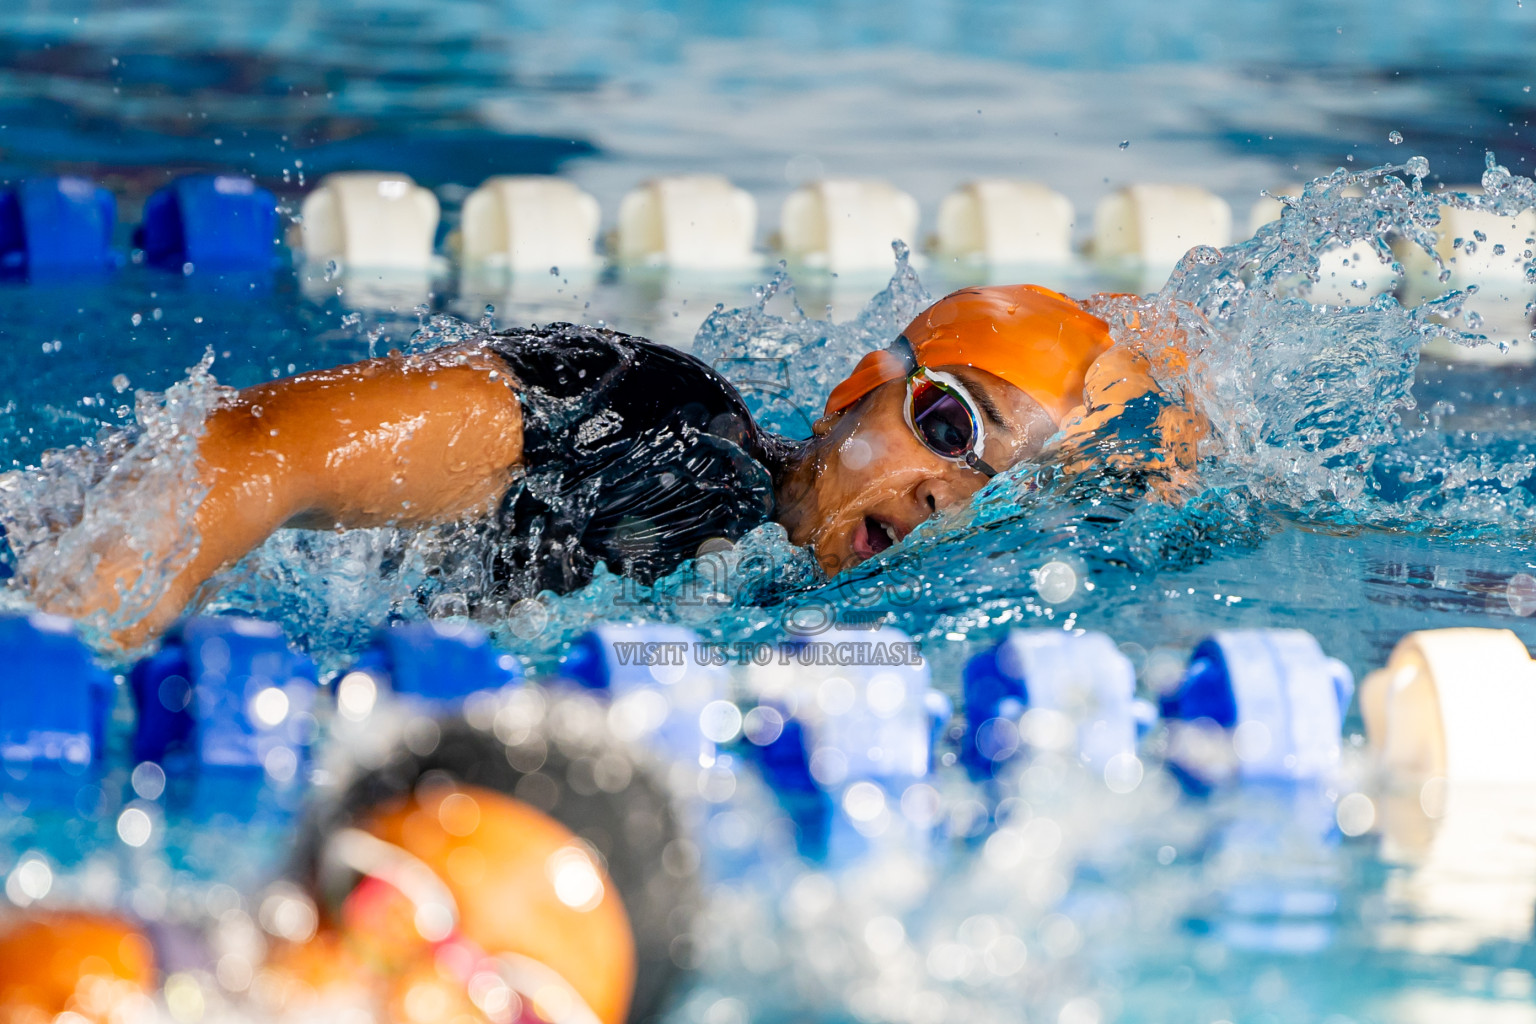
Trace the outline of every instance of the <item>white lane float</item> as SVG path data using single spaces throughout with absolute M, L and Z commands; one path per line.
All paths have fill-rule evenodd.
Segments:
M 468 196 L 463 204 L 458 246 L 464 268 L 471 271 L 504 270 L 517 274 L 530 273 L 549 274 L 553 267 L 563 272 L 594 269 L 602 262 L 597 250 L 602 212 L 596 199 L 570 181 L 553 176 L 521 175 L 491 177 Z
M 1536 747 L 1530 739 L 1536 724 L 1536 667 L 1518 636 L 1507 630 L 1456 628 L 1409 633 L 1396 645 L 1385 667 L 1370 674 L 1362 686 L 1361 705 L 1371 754 L 1382 775 L 1379 822 L 1383 860 L 1403 867 L 1390 876 L 1385 893 L 1393 909 L 1376 928 L 1382 945 L 1429 955 L 1467 955 L 1495 943 L 1527 944 L 1536 921 Z
M 1381 768 L 1395 778 L 1418 779 L 1442 778 L 1455 781 L 1536 786 L 1536 668 L 1519 636 L 1508 630 L 1458 628 L 1410 632 L 1394 649 L 1386 667 L 1369 674 L 1362 687 L 1361 706 L 1370 745 Z
M 733 270 L 756 265 L 761 261 L 754 249 L 757 225 L 757 205 L 752 195 L 719 175 L 700 174 L 656 178 L 629 192 L 621 202 L 614 240 L 615 255 L 622 263 L 696 270 Z
M 834 628 L 781 645 L 767 661 L 755 661 L 741 673 L 745 737 L 755 748 L 763 775 L 797 825 L 801 852 L 812 859 L 843 866 L 863 859 L 872 844 L 884 847 L 926 843 L 929 829 L 937 823 L 937 790 L 929 784 L 936 735 L 948 724 L 954 708 L 946 696 L 933 688 L 930 669 L 910 637 L 890 626 L 873 629 Z
M 969 182 L 947 195 L 940 205 L 933 249 L 938 256 L 966 263 L 993 266 L 1055 266 L 1071 263 L 1074 210 L 1067 197 L 1041 183 L 1011 179 L 989 178 Z
M 1439 280 L 1441 270 L 1429 253 L 1413 243 L 1400 242 L 1396 253 L 1405 270 L 1401 296 L 1404 306 L 1413 307 L 1454 290 L 1476 285 L 1479 291 L 1467 299 L 1458 327 L 1465 327 L 1468 312 L 1482 320 L 1475 332 L 1508 346 L 1502 350 L 1495 344 L 1466 347 L 1438 337 L 1424 345 L 1425 353 L 1447 362 L 1536 364 L 1536 344 L 1531 343 L 1532 318 L 1527 306 L 1536 296 L 1536 285 L 1525 277 L 1526 255 L 1536 244 L 1536 211 L 1526 210 L 1511 218 L 1486 210 L 1469 210 L 1442 205 L 1435 251 L 1451 274 L 1448 282 Z M 1466 185 L 1450 190 L 1476 195 L 1482 189 Z
M 1202 187 L 1186 184 L 1142 184 L 1125 187 L 1102 199 L 1095 209 L 1092 252 L 1099 261 L 1137 265 L 1149 273 L 1167 272 L 1192 248 L 1203 245 L 1221 247 L 1232 242 L 1233 214 L 1225 200 Z
M 562 676 L 613 701 L 610 720 L 620 737 L 644 742 L 668 758 L 699 767 L 715 764 L 718 744 L 731 740 L 740 729 L 741 715 L 729 698 L 729 673 L 702 655 L 702 637 L 685 627 L 654 623 L 633 625 L 600 623 L 574 641 L 560 668 Z
M 296 242 L 304 257 L 299 273 L 301 290 L 313 301 L 323 303 L 339 299 L 345 307 L 356 309 L 405 309 L 430 300 L 436 278 L 446 273 L 447 262 L 433 252 L 440 213 L 436 195 L 401 173 L 346 172 L 328 175 L 302 204 Z
M 839 273 L 891 270 L 893 262 L 892 242 L 899 240 L 911 244 L 917 237 L 920 213 L 916 199 L 888 182 L 876 179 L 828 178 L 802 186 L 787 196 L 780 215 L 779 248 L 792 264 Z
M 744 673 L 747 702 L 777 708 L 788 718 L 799 722 L 813 735 L 806 752 L 812 760 L 808 767 L 819 782 L 834 787 L 845 780 L 920 778 L 930 771 L 935 719 L 949 720 L 948 700 L 932 688 L 930 671 L 910 637 L 891 626 L 871 630 L 837 627 L 785 644 L 771 663 L 749 665 Z M 825 752 L 827 760 L 819 769 L 815 761 L 818 752 Z M 913 657 L 903 661 L 901 652 L 911 652 Z
M 301 210 L 301 244 L 306 260 L 323 265 L 330 260 L 347 269 L 427 271 L 434 269 L 434 240 L 441 212 L 435 195 L 403 174 L 368 172 L 347 172 L 328 175 L 304 200 Z

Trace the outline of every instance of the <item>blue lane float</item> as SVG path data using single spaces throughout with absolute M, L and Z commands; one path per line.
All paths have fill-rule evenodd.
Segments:
M 694 764 L 711 764 L 719 754 L 719 745 L 730 738 L 716 719 L 735 709 L 728 700 L 729 678 L 725 668 L 701 656 L 703 645 L 700 636 L 685 627 L 662 624 L 624 625 L 601 624 L 575 640 L 560 668 L 561 676 L 584 688 L 608 695 L 617 704 L 615 720 L 624 736 L 643 740 L 665 756 Z
M 1211 756 L 1211 745 L 1189 740 L 1198 730 L 1176 733 L 1168 758 L 1174 767 L 1199 783 L 1210 784 L 1233 772 L 1243 780 L 1296 782 L 1324 778 L 1338 767 L 1341 755 L 1342 722 L 1354 692 L 1354 677 L 1343 663 L 1324 654 L 1314 637 L 1302 630 L 1241 630 L 1215 633 L 1197 646 L 1177 687 L 1160 698 L 1160 713 L 1172 724 L 1210 724 L 1226 733 L 1235 761 Z
M 189 175 L 176 180 L 152 195 L 145 204 L 143 220 L 134 237 L 134 244 L 143 250 L 147 264 L 181 272 L 186 266 L 224 270 L 258 270 L 273 266 L 277 233 L 277 202 L 275 196 L 246 177 L 233 175 Z
M 888 650 L 917 649 L 911 638 L 890 626 L 875 630 L 835 630 L 784 645 L 777 665 L 753 669 L 748 675 L 752 703 L 743 720 L 743 730 L 763 774 L 796 827 L 797 844 L 803 857 L 836 867 L 859 861 L 873 840 L 919 840 L 933 821 L 922 822 L 925 808 L 907 808 L 906 793 L 931 775 L 935 740 L 952 718 L 953 706 L 947 697 L 933 689 L 929 666 L 919 656 L 896 664 L 825 665 L 815 658 L 800 659 L 798 649 L 818 644 L 879 644 Z
M 1232 949 L 1300 956 L 1323 954 L 1334 942 L 1341 923 L 1341 878 L 1329 866 L 1341 835 L 1336 824 L 1336 801 L 1323 785 L 1250 786 L 1243 799 L 1225 805 L 1222 826 L 1210 836 L 1208 847 L 1201 853 L 1208 862 L 1244 864 L 1245 870 L 1240 877 L 1219 877 L 1204 903 L 1209 913 L 1184 922 L 1192 933 L 1213 934 Z
M 68 176 L 28 179 L 0 192 L 0 271 L 10 274 L 79 272 L 109 269 L 118 262 L 111 246 L 117 211 L 114 194 L 85 178 Z
M 112 677 L 94 663 L 89 650 L 76 636 L 71 620 L 39 613 L 26 616 L 0 616 L 0 659 L 6 667 L 8 685 L 0 686 L 0 759 L 8 763 L 25 762 L 73 768 L 100 765 L 106 750 L 106 726 L 115 692 Z
M 496 649 L 484 629 L 465 621 L 399 622 L 377 632 L 371 644 L 338 683 L 338 699 L 344 701 L 363 699 L 351 689 L 358 684 L 352 673 L 365 673 L 375 688 L 391 692 L 409 707 L 434 713 L 447 713 L 460 706 L 467 697 L 478 692 L 493 692 L 522 681 L 523 673 L 515 656 Z
M 130 677 L 138 712 L 133 748 L 135 761 L 155 761 L 193 768 L 260 772 L 280 783 L 295 779 L 305 761 L 316 724 L 312 714 L 318 676 L 312 660 L 292 650 L 278 625 L 237 617 L 199 617 L 188 620 L 167 636 L 159 651 L 135 665 Z
M 1136 699 L 1134 667 L 1108 636 L 1094 632 L 1078 633 L 1043 630 L 1014 630 L 1002 643 L 971 658 L 963 672 L 963 707 L 967 723 L 961 741 L 960 758 L 974 777 L 988 778 L 1028 745 L 1026 715 L 1033 709 L 1066 716 L 1076 729 L 1076 751 L 1086 762 L 1102 768 L 1117 755 L 1135 753 L 1140 725 L 1151 719 L 1154 710 Z
M 746 759 L 755 764 L 799 828 L 802 852 L 816 860 L 840 862 L 857 856 L 871 821 L 898 804 L 908 787 L 931 776 L 936 746 L 953 713 L 920 657 L 874 666 L 803 657 L 812 641 L 787 642 L 767 664 L 743 665 L 737 683 L 694 632 L 680 626 L 602 624 L 575 641 L 560 670 L 567 681 L 612 700 L 615 728 L 673 760 L 708 768 Z M 234 769 L 282 783 L 300 776 L 315 729 L 316 665 L 291 649 L 278 626 L 250 619 L 205 616 L 184 622 L 130 672 L 138 714 L 132 745 L 134 759 L 196 769 Z M 1340 765 L 1342 721 L 1355 689 L 1349 670 L 1302 630 L 1251 630 L 1216 633 L 1197 646 L 1179 683 L 1160 698 L 1170 768 L 1199 790 L 1230 779 L 1307 784 L 1326 779 Z M 1040 722 L 1053 726 L 1053 749 L 1070 747 L 1086 764 L 1103 767 L 1122 755 L 1133 756 L 1153 709 L 1137 698 L 1134 669 L 1107 635 L 1054 630 L 1020 631 L 971 659 L 964 670 L 960 758 L 975 778 L 988 778 L 1030 746 Z M 88 765 L 101 762 L 114 686 L 64 619 L 35 615 L 0 619 L 0 650 L 20 678 L 52 680 L 49 687 L 10 687 L 0 694 L 0 760 Z M 391 693 L 408 711 L 452 715 L 469 696 L 521 683 L 521 665 L 472 623 L 438 621 L 397 624 L 382 630 L 337 684 L 339 710 L 352 719 L 347 681 L 367 677 L 369 704 L 377 693 Z M 887 627 L 813 638 L 917 649 L 905 635 Z

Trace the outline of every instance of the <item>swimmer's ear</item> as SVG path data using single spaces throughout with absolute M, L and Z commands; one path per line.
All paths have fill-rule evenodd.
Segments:
M 813 436 L 820 437 L 826 436 L 843 414 L 842 409 L 822 416 L 813 423 L 812 428 Z

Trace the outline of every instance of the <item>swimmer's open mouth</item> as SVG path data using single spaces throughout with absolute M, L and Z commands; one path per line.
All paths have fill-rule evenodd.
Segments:
M 853 542 L 854 551 L 864 558 L 872 557 L 886 550 L 901 540 L 904 533 L 895 526 L 873 515 L 866 515 L 856 530 Z

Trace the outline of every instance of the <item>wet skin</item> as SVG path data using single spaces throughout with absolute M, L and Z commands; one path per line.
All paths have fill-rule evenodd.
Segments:
M 409 356 L 390 356 L 258 385 L 232 394 L 208 419 L 199 446 L 199 479 L 207 494 L 190 522 L 157 523 L 149 546 L 168 553 L 188 531 L 197 539 L 196 551 L 179 562 L 148 605 L 125 605 L 125 596 L 150 552 L 118 535 L 92 538 L 92 563 L 57 586 L 33 593 L 42 609 L 107 626 L 116 645 L 133 650 L 174 622 L 205 581 L 252 550 L 280 527 L 343 529 L 393 525 L 418 527 L 488 513 L 506 490 L 522 457 L 522 416 L 510 375 L 497 357 L 472 345 Z
M 988 480 L 982 472 L 933 453 L 904 421 L 905 381 L 892 381 L 876 389 L 847 411 L 822 418 L 815 426 L 816 439 L 787 476 L 779 491 L 779 520 L 795 543 L 810 547 L 829 576 L 860 563 L 901 541 L 923 521 L 969 500 Z M 1059 426 L 1041 406 L 1018 389 L 991 374 L 973 367 L 934 367 L 958 377 L 983 409 L 985 441 L 984 460 L 999 471 L 1037 454 Z
M 160 553 L 173 551 L 190 530 L 197 550 L 172 565 L 167 583 L 140 605 L 124 604 L 149 551 L 121 537 L 92 538 L 91 563 L 56 586 L 36 588 L 34 597 L 43 609 L 104 625 L 118 645 L 130 649 L 149 641 L 178 617 L 207 580 L 285 526 L 321 529 L 426 525 L 460 520 L 489 512 L 506 490 L 522 460 L 522 417 L 512 378 L 494 354 L 472 345 L 409 356 L 399 354 L 259 385 L 231 395 L 209 418 L 199 446 L 199 476 L 208 494 L 189 523 L 166 520 L 152 543 Z M 817 422 L 815 438 L 781 482 L 778 517 L 794 542 L 810 547 L 829 575 L 860 563 L 904 538 L 923 520 L 969 499 L 986 481 L 984 474 L 931 452 L 904 421 L 905 383 L 897 380 L 875 390 L 850 409 Z M 939 367 L 961 379 L 986 411 L 986 461 L 1000 470 L 1037 452 L 1058 426 L 1036 402 L 998 378 L 970 367 Z

